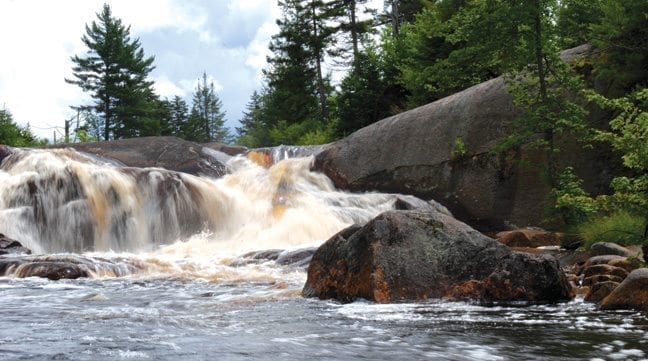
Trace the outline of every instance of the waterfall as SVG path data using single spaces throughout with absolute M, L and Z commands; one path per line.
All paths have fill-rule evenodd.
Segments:
M 170 253 L 241 252 L 247 250 L 295 247 L 317 244 L 350 224 L 365 222 L 382 211 L 394 208 L 397 196 L 385 194 L 351 194 L 336 190 L 325 175 L 310 171 L 313 157 L 284 159 L 265 167 L 242 156 L 226 159 L 230 174 L 218 179 L 204 178 L 157 168 L 130 168 L 68 149 L 45 150 L 37 149 L 17 149 L 4 160 L 0 169 L 0 232 L 18 240 L 38 254 L 67 252 L 80 253 L 92 251 L 145 252 L 163 248 Z

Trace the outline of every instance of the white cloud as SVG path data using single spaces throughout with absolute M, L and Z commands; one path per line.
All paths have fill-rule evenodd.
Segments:
M 152 73 L 156 91 L 163 97 L 177 95 L 190 98 L 203 71 L 206 71 L 222 99 L 227 99 L 228 124 L 233 125 L 252 91 L 260 85 L 259 73 L 265 62 L 268 41 L 274 30 L 274 20 L 278 12 L 275 0 L 232 0 L 228 2 L 199 0 L 159 0 L 155 2 L 124 0 L 108 0 L 114 15 L 131 27 L 131 38 L 140 38 L 146 54 L 155 56 L 156 69 Z M 82 55 L 87 50 L 81 40 L 86 24 L 95 20 L 103 5 L 103 0 L 72 0 L 60 1 L 38 0 L 0 0 L 0 45 L 3 49 L 0 58 L 0 107 L 5 105 L 19 124 L 30 123 L 37 136 L 52 138 L 53 127 L 62 127 L 65 121 L 75 114 L 68 106 L 90 103 L 90 98 L 75 86 L 64 82 L 64 78 L 72 78 L 70 55 Z M 174 33 L 180 41 L 172 42 L 165 39 Z M 144 37 L 158 40 L 145 43 Z M 245 38 L 251 33 L 253 38 Z

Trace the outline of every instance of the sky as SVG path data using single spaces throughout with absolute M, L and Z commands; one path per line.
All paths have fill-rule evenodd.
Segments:
M 131 26 L 131 37 L 140 39 L 145 55 L 154 56 L 156 69 L 150 74 L 156 93 L 162 97 L 182 96 L 191 104 L 191 96 L 204 71 L 213 83 L 226 113 L 226 125 L 232 129 L 237 125 L 253 91 L 260 89 L 262 82 L 261 70 L 265 67 L 270 38 L 278 30 L 274 21 L 281 15 L 275 0 L 157 0 L 153 1 L 115 0 L 0 0 L 0 108 L 5 108 L 11 112 L 16 123 L 23 125 L 29 124 L 37 136 L 52 140 L 54 131 L 61 138 L 65 119 L 70 119 L 76 114 L 69 106 L 91 104 L 91 98 L 76 86 L 65 82 L 65 78 L 73 79 L 71 56 L 85 54 L 87 49 L 81 40 L 86 25 L 93 21 L 105 2 L 110 5 L 114 16 Z

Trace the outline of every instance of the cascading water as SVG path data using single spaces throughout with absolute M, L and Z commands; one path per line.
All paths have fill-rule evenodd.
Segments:
M 67 149 L 63 150 L 18 150 L 4 160 L 0 174 L 0 229 L 7 236 L 18 239 L 36 253 L 128 252 L 134 254 L 160 254 L 186 257 L 191 256 L 232 257 L 248 251 L 279 248 L 283 249 L 316 245 L 350 224 L 365 222 L 382 211 L 393 208 L 396 199 L 394 195 L 377 194 L 355 195 L 336 191 L 326 176 L 310 171 L 311 158 L 286 159 L 266 168 L 243 157 L 233 158 L 227 163 L 232 173 L 220 179 L 209 179 L 153 168 L 128 168 Z
M 279 359 L 358 360 L 362 359 L 517 360 L 646 359 L 648 346 L 648 319 L 645 314 L 626 311 L 602 313 L 580 299 L 566 304 L 522 308 L 484 307 L 464 303 L 431 301 L 426 303 L 382 305 L 360 302 L 344 305 L 334 302 L 299 298 L 306 277 L 303 263 L 290 263 L 351 223 L 364 223 L 376 214 L 415 200 L 389 194 L 350 194 L 336 190 L 324 175 L 309 171 L 312 158 L 280 159 L 291 153 L 284 149 L 250 154 L 267 168 L 242 157 L 230 158 L 214 153 L 219 162 L 226 162 L 230 174 L 219 179 L 209 179 L 158 169 L 132 168 L 70 150 L 16 150 L 2 162 L 0 173 L 0 232 L 18 240 L 37 254 L 32 256 L 0 256 L 0 359 L 73 359 L 78 360 L 117 359 L 221 359 L 226 360 Z M 88 278 L 52 280 L 30 277 L 54 269 L 61 274 L 77 273 Z

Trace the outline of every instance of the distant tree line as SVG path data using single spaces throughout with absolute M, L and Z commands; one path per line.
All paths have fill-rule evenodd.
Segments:
M 120 19 L 114 17 L 109 5 L 105 4 L 101 12 L 97 14 L 97 20 L 86 26 L 82 40 L 88 50 L 83 56 L 72 56 L 74 77 L 65 81 L 79 86 L 82 90 L 89 93 L 93 100 L 93 104 L 76 106 L 82 120 L 76 132 L 81 140 L 109 140 L 144 136 L 173 135 L 189 140 L 201 142 L 228 142 L 230 138 L 228 129 L 224 126 L 225 116 L 222 103 L 216 93 L 213 82 L 208 82 L 206 72 L 202 77 L 194 92 L 191 107 L 179 96 L 169 99 L 162 99 L 153 91 L 153 83 L 148 77 L 153 68 L 154 57 L 146 57 L 138 38 L 131 40 L 129 27 L 123 25 Z

